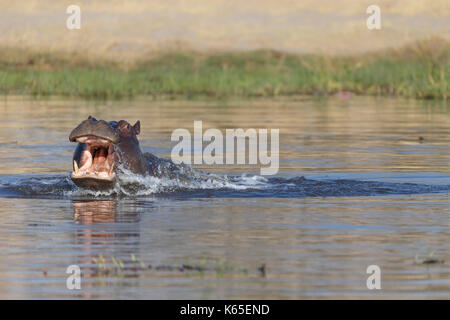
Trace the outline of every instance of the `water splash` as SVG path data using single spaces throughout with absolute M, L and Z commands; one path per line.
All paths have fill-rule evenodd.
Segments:
M 118 167 L 121 172 L 113 189 L 106 191 L 96 191 L 78 188 L 71 180 L 69 174 L 33 175 L 19 175 L 0 178 L 0 197 L 50 198 L 67 198 L 71 199 L 86 198 L 148 197 L 158 196 L 173 197 L 215 197 L 219 198 L 234 197 L 265 197 L 286 198 L 309 197 L 354 196 L 371 196 L 403 194 L 408 195 L 430 193 L 450 193 L 450 185 L 433 185 L 410 183 L 399 183 L 343 179 L 327 180 L 316 180 L 303 177 L 286 178 L 278 177 L 267 178 L 256 175 L 227 176 L 203 172 L 186 165 L 175 165 L 171 161 L 146 154 L 155 164 L 155 176 L 143 176 L 134 174 L 124 168 Z

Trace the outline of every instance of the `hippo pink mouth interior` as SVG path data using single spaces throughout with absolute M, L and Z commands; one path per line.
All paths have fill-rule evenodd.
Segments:
M 74 170 L 71 177 L 77 179 L 84 178 L 92 178 L 112 181 L 115 177 L 114 168 L 115 163 L 114 156 L 114 147 L 113 143 L 106 139 L 95 136 L 89 135 L 90 136 L 78 137 L 76 141 L 84 144 L 84 149 L 82 152 L 80 160 L 78 164 L 74 159 Z

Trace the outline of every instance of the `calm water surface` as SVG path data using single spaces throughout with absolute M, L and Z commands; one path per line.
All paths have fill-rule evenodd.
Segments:
M 450 171 L 450 108 L 447 104 L 388 99 L 358 98 L 315 101 L 305 98 L 235 102 L 165 102 L 146 99 L 106 103 L 58 99 L 35 101 L 22 97 L 10 97 L 0 102 L 0 298 L 23 298 L 278 299 L 325 298 L 450 298 L 450 230 L 449 215 Z M 96 196 L 76 189 L 68 179 L 75 145 L 68 142 L 69 131 L 89 115 L 108 120 L 141 120 L 141 149 L 167 159 L 175 143 L 169 140 L 173 129 L 185 128 L 193 132 L 193 120 L 203 120 L 203 128 L 280 128 L 280 172 L 274 177 L 259 177 L 259 166 L 195 166 L 200 170 L 214 174 L 212 180 L 186 180 L 181 188 L 171 179 L 140 181 L 140 195 L 111 194 L 106 196 Z M 81 290 L 66 289 L 66 268 L 74 263 L 82 268 Z M 368 290 L 366 269 L 371 264 L 379 265 L 382 273 L 381 290 Z

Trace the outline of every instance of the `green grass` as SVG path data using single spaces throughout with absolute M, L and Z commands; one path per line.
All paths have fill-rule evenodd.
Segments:
M 363 95 L 381 95 L 410 97 L 422 99 L 449 99 L 450 79 L 450 44 L 443 40 L 435 39 L 417 43 L 400 49 L 354 56 L 319 56 L 290 54 L 268 50 L 227 53 L 168 52 L 127 64 L 111 61 L 90 60 L 79 54 L 47 53 L 38 53 L 8 48 L 0 49 L 0 94 L 29 94 L 37 96 L 59 95 L 89 98 L 112 99 L 130 98 L 140 95 L 189 98 L 202 97 L 220 98 L 239 97 L 266 97 L 303 94 L 324 96 L 344 91 L 348 91 Z

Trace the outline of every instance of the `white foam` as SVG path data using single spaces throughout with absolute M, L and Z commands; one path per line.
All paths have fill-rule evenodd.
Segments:
M 262 189 L 268 185 L 268 180 L 264 177 L 255 175 L 249 176 L 246 174 L 239 176 L 231 177 L 223 176 L 201 172 L 187 166 L 185 167 L 179 167 L 177 173 L 170 176 L 164 175 L 159 177 L 146 175 L 146 176 L 135 174 L 128 170 L 122 167 L 117 168 L 122 171 L 117 176 L 117 180 L 114 188 L 106 191 L 97 191 L 85 189 L 77 189 L 66 193 L 67 196 L 92 196 L 97 197 L 118 195 L 135 196 L 148 196 L 160 193 L 167 193 L 179 191 L 187 189 L 196 190 L 213 190 L 224 189 L 245 190 L 250 188 L 255 189 Z

